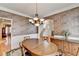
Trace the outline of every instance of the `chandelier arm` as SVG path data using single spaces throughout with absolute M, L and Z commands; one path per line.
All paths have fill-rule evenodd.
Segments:
M 30 24 L 31 23 L 37 26 L 41 25 L 42 24 L 43 24 L 44 19 L 40 19 L 38 15 L 38 9 L 37 0 L 36 1 L 36 2 L 35 6 L 36 4 L 35 9 L 36 7 L 35 13 L 35 17 L 34 18 L 30 18 L 29 22 L 30 20 Z

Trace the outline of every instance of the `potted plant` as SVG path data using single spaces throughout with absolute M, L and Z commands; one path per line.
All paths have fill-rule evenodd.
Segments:
M 69 35 L 70 35 L 70 32 L 68 31 L 64 31 L 65 40 L 67 40 Z

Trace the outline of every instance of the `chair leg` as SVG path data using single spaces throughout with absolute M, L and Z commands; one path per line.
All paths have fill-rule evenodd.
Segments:
M 21 47 L 21 52 L 23 57 L 24 56 L 23 49 L 23 47 Z

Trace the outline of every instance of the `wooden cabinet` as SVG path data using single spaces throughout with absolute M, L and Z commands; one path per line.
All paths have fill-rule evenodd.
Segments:
M 62 40 L 57 39 L 53 38 L 55 39 L 52 39 L 52 42 L 56 44 L 58 47 L 59 48 L 61 48 L 62 49 L 64 53 L 68 53 L 75 56 L 76 54 L 77 56 L 77 52 L 79 47 L 79 43 L 75 43 Z M 63 47 L 64 47 L 64 48 L 63 49 Z
M 76 55 L 79 45 L 79 44 L 76 43 L 72 43 L 71 47 L 72 49 L 71 48 L 71 53 L 74 55 Z

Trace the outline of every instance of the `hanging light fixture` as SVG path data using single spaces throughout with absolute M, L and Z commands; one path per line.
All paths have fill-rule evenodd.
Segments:
M 43 24 L 44 20 L 44 19 L 39 18 L 37 11 L 38 11 L 37 8 L 38 10 L 37 5 L 37 1 L 36 4 L 36 10 L 35 17 L 34 18 L 30 18 L 29 21 L 31 23 L 35 25 L 35 26 L 39 26 L 39 25 Z

